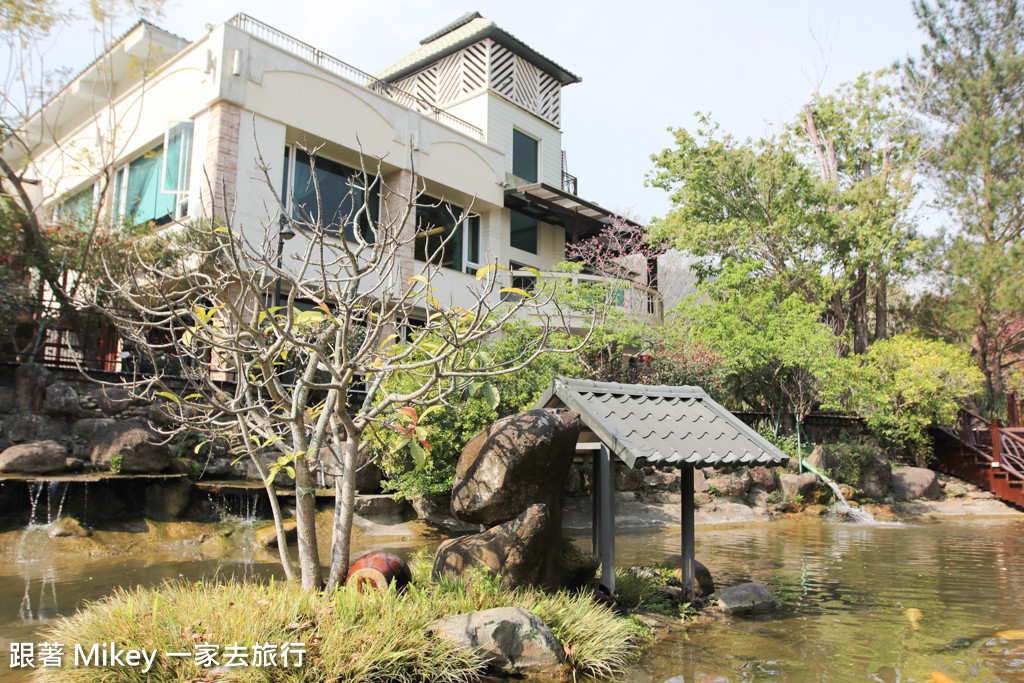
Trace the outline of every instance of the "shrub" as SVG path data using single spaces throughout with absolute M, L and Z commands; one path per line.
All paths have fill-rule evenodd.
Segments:
M 865 354 L 848 358 L 831 389 L 830 404 L 862 414 L 875 437 L 917 456 L 919 463 L 924 461 L 929 444 L 927 429 L 932 424 L 950 424 L 955 420 L 960 404 L 980 388 L 983 378 L 966 353 L 944 342 L 927 340 L 906 334 L 875 342 Z

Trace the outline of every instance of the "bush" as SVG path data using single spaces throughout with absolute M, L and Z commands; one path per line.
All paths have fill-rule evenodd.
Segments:
M 883 456 L 883 452 L 876 442 L 867 439 L 852 441 L 847 441 L 829 445 L 834 451 L 838 459 L 838 463 L 836 467 L 830 474 L 835 481 L 849 485 L 859 489 L 862 484 L 865 474 L 877 458 Z
M 864 417 L 873 434 L 882 441 L 915 455 L 919 463 L 923 463 L 929 446 L 928 427 L 933 424 L 953 424 L 961 403 L 981 388 L 983 376 L 964 352 L 944 342 L 927 340 L 911 335 L 898 335 L 889 339 L 878 341 L 865 354 L 848 358 L 831 388 L 830 404 L 858 413 Z

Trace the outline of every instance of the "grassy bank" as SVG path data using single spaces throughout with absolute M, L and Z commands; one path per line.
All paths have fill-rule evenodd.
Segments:
M 171 583 L 155 589 L 122 590 L 56 623 L 44 639 L 65 644 L 65 667 L 38 670 L 37 680 L 51 682 L 186 682 L 195 680 L 244 681 L 336 681 L 460 683 L 478 678 L 485 665 L 476 655 L 425 635 L 428 622 L 452 614 L 505 606 L 522 606 L 546 622 L 565 647 L 569 663 L 578 675 L 605 677 L 621 672 L 635 647 L 638 628 L 630 621 L 593 602 L 588 595 L 548 594 L 536 590 L 501 591 L 494 580 L 476 573 L 455 582 L 431 583 L 420 568 L 412 585 L 403 594 L 363 595 L 345 588 L 334 593 L 305 593 L 295 584 L 211 583 Z M 235 667 L 211 678 L 211 670 L 198 667 L 192 658 L 167 658 L 166 652 L 191 652 L 201 643 L 221 645 L 280 644 L 299 641 L 307 645 L 302 669 Z M 144 674 L 141 667 L 73 667 L 73 646 L 112 642 L 125 649 L 159 650 L 152 669 Z

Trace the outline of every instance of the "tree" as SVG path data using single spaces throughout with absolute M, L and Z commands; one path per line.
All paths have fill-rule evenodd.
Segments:
M 955 230 L 948 232 L 933 266 L 943 275 L 939 295 L 948 308 L 948 323 L 942 331 L 951 339 L 966 338 L 974 361 L 985 376 L 985 388 L 990 395 L 1001 395 L 1005 389 L 1005 376 L 1024 359 L 1024 248 L 1020 245 L 1024 221 L 1024 156 L 1020 152 L 1024 137 L 1024 18 L 1017 0 L 941 0 L 933 5 L 921 0 L 915 0 L 914 11 L 928 38 L 919 60 L 908 59 L 902 66 L 907 90 L 922 93 L 920 108 L 933 129 L 934 143 L 926 168 L 938 187 L 938 205 L 953 219 Z
M 347 575 L 359 453 L 370 441 L 397 432 L 419 443 L 418 423 L 434 407 L 480 383 L 524 368 L 548 350 L 572 353 L 586 344 L 593 329 L 601 324 L 605 298 L 595 299 L 587 320 L 559 304 L 557 284 L 536 273 L 541 282 L 535 293 L 501 285 L 507 269 L 491 262 L 477 271 L 477 284 L 467 289 L 470 305 L 440 300 L 431 284 L 439 275 L 442 252 L 461 231 L 471 209 L 450 217 L 454 226 L 410 277 L 416 229 L 431 232 L 432 224 L 415 225 L 417 210 L 424 208 L 414 179 L 411 191 L 389 186 L 378 173 L 365 169 L 352 185 L 352 213 L 335 222 L 323 217 L 320 186 L 316 184 L 316 208 L 290 215 L 279 201 L 276 213 L 302 234 L 299 256 L 279 263 L 272 248 L 280 228 L 273 220 L 255 240 L 235 228 L 227 215 L 222 223 L 188 226 L 188 234 L 197 239 L 193 252 L 161 267 L 137 258 L 127 280 L 111 278 L 104 293 L 117 298 L 136 315 L 109 315 L 147 361 L 141 365 L 155 369 L 130 384 L 136 392 L 162 397 L 176 426 L 228 439 L 239 452 L 253 459 L 268 485 L 283 472 L 294 476 L 297 507 L 299 574 L 304 586 L 313 590 L 322 584 L 317 545 L 314 490 L 317 472 L 335 479 L 335 511 L 328 588 L 342 583 Z M 514 354 L 498 358 L 487 355 L 486 344 L 515 318 L 532 316 L 540 330 Z M 159 370 L 158 355 L 167 353 L 178 359 L 187 377 L 187 387 L 175 388 Z M 553 350 L 554 333 L 573 329 L 582 333 Z M 286 569 L 290 564 L 276 508 L 280 553 Z M 364 198 L 380 194 L 380 219 Z M 275 192 L 270 172 L 260 159 L 266 187 Z M 270 295 L 279 283 L 286 296 L 277 304 Z M 267 449 L 276 452 L 276 459 L 266 459 Z
M 894 89 L 888 82 L 888 71 L 872 75 L 862 74 L 854 82 L 842 85 L 836 93 L 826 96 L 815 94 L 794 127 L 807 154 L 813 157 L 820 181 L 831 191 L 829 211 L 835 219 L 828 249 L 838 280 L 831 296 L 831 316 L 841 328 L 850 328 L 853 353 L 865 353 L 872 336 L 869 329 L 869 299 L 874 298 L 874 340 L 888 337 L 888 293 L 891 280 L 908 274 L 909 264 L 921 245 L 908 214 L 916 192 L 914 178 L 922 144 L 914 117 L 899 103 Z

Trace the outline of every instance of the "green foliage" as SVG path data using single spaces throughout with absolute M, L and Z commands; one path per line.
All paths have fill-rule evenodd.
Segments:
M 837 444 L 833 447 L 839 462 L 829 475 L 837 482 L 847 484 L 856 488 L 860 488 L 864 480 L 865 474 L 881 453 L 877 444 L 862 440 L 856 442 Z
M 110 465 L 110 471 L 115 474 L 119 474 L 122 468 L 124 455 L 120 453 L 112 457 Z
M 776 433 L 774 426 L 768 420 L 760 420 L 752 426 L 758 433 L 792 459 L 797 461 L 798 455 L 798 448 L 805 456 L 809 455 L 807 443 L 798 444 L 797 435 L 793 434 Z
M 923 458 L 929 443 L 927 429 L 932 423 L 952 424 L 962 402 L 975 393 L 981 385 L 983 377 L 964 352 L 944 342 L 927 340 L 911 335 L 898 335 L 890 339 L 876 342 L 864 356 L 847 359 L 837 382 L 830 389 L 832 405 L 860 413 L 876 437 Z
M 437 494 L 449 490 L 459 456 L 470 439 L 498 419 L 530 408 L 557 375 L 581 376 L 584 371 L 582 364 L 573 357 L 565 354 L 549 353 L 540 356 L 526 367 L 515 372 L 489 378 L 486 383 L 491 388 L 470 389 L 447 398 L 446 403 L 423 417 L 417 426 L 424 430 L 419 434 L 429 445 L 419 463 L 415 462 L 411 454 L 392 442 L 385 446 L 378 440 L 369 442 L 370 448 L 385 456 L 383 462 L 389 477 L 384 486 L 405 498 L 420 494 Z M 492 363 L 510 362 L 521 355 L 524 349 L 538 335 L 538 330 L 525 322 L 507 325 L 501 338 L 494 340 L 482 350 Z M 408 391 L 415 385 L 415 380 L 396 374 L 382 387 L 387 394 Z
M 616 596 L 621 606 L 626 609 L 645 608 L 663 608 L 668 606 L 670 602 L 669 597 L 658 589 L 665 584 L 657 579 L 642 575 L 627 569 L 619 568 L 616 572 L 615 586 L 616 590 Z

